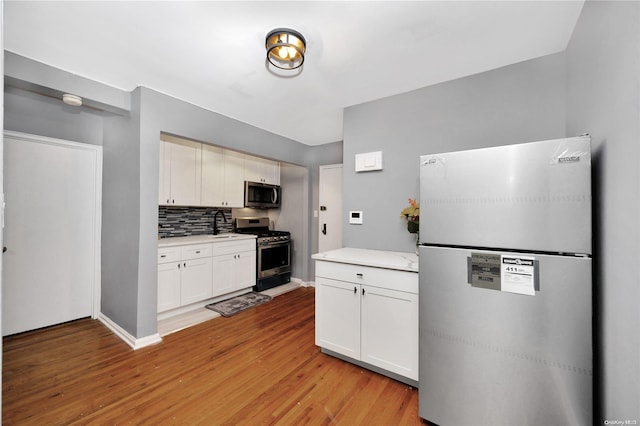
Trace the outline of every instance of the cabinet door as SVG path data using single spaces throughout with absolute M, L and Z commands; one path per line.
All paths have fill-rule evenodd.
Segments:
M 361 360 L 368 363 L 418 381 L 418 295 L 404 292 L 367 286 L 363 286 L 361 292 L 361 319 L 362 323 L 361 332 Z
M 169 150 L 166 148 L 167 142 L 160 140 L 159 145 L 159 205 L 167 205 L 171 204 L 170 185 L 170 165 Z
M 196 206 L 200 205 L 201 162 L 201 144 L 187 141 L 166 142 L 165 149 L 165 156 L 169 149 L 170 163 L 170 205 L 181 205 Z M 164 170 L 164 174 L 168 171 Z
M 224 149 L 204 144 L 202 146 L 202 163 L 201 206 L 219 207 L 224 206 L 225 198 L 225 158 Z
M 316 345 L 321 347 L 360 360 L 360 298 L 361 286 L 357 284 L 320 277 L 316 277 Z
M 249 181 L 265 183 L 278 185 L 280 183 L 279 162 L 251 156 L 245 156 L 245 180 Z
M 274 161 L 267 160 L 267 164 L 264 166 L 266 167 L 265 174 L 266 183 L 276 185 L 280 185 L 280 166 L 278 162 Z
M 160 312 L 179 307 L 181 302 L 181 262 L 172 262 L 168 263 L 159 264 L 158 267 L 157 311 Z
M 236 261 L 235 254 L 226 254 L 226 255 L 213 256 L 212 290 L 212 296 L 216 296 L 225 294 L 235 290 L 233 283 L 233 272 Z
M 212 258 L 203 258 L 183 261 L 181 288 L 181 304 L 185 305 L 206 299 L 212 296 Z
M 234 275 L 233 279 L 235 290 L 256 286 L 256 251 L 251 252 L 244 252 L 237 255 L 236 261 L 234 267 Z
M 225 151 L 224 186 L 225 184 L 225 207 L 244 207 L 244 155 L 231 151 Z

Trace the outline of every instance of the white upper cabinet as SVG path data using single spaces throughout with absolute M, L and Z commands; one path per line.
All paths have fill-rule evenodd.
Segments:
M 201 165 L 201 144 L 185 140 L 174 139 L 173 141 L 160 141 L 160 164 L 159 203 L 163 205 L 171 205 L 194 206 L 200 205 Z
M 225 188 L 226 192 L 225 199 L 225 207 L 244 207 L 244 156 L 240 153 L 228 150 L 225 150 Z
M 280 185 L 280 167 L 278 162 L 244 154 L 212 145 L 195 142 L 163 134 L 159 147 L 159 205 L 194 206 L 239 208 L 244 207 L 244 180 Z
M 243 207 L 243 159 L 241 155 L 234 152 L 210 145 L 202 144 L 202 171 L 201 206 L 224 207 Z
M 249 181 L 258 182 L 276 185 L 280 185 L 280 168 L 278 162 L 257 157 L 250 156 L 246 155 L 244 163 L 244 180 Z

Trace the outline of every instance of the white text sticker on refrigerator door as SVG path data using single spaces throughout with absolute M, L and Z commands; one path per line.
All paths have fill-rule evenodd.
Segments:
M 501 264 L 501 290 L 514 293 L 529 295 L 535 295 L 534 257 L 522 256 L 502 255 Z

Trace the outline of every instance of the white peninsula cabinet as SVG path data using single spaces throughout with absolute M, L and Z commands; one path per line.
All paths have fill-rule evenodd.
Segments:
M 346 360 L 416 386 L 418 379 L 418 262 L 416 254 L 347 248 L 312 255 L 316 262 L 316 343 L 324 352 Z
M 213 302 L 250 291 L 256 282 L 256 250 L 255 235 L 221 234 L 217 236 L 205 235 L 201 236 L 166 238 L 159 241 L 158 250 L 158 272 L 157 311 L 166 317 L 201 307 Z

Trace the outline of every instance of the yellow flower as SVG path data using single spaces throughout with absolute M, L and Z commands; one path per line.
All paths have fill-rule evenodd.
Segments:
M 408 219 L 406 220 L 414 221 L 419 220 L 419 205 L 416 201 L 416 199 L 414 199 L 408 198 L 409 206 L 405 208 L 401 211 L 401 217 L 404 217 Z

